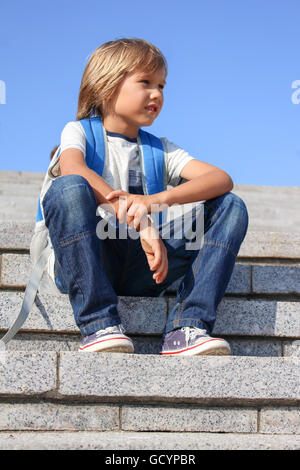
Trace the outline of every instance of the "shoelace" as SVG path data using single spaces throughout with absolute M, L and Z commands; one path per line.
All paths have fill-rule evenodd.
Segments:
M 185 332 L 185 338 L 186 344 L 188 344 L 190 339 L 194 339 L 197 336 L 207 336 L 207 334 L 206 330 L 197 328 L 198 327 L 182 327 L 181 330 Z
M 124 333 L 125 329 L 124 328 L 120 323 L 120 325 L 110 326 L 112 327 L 107 327 L 107 328 L 102 330 L 98 330 L 96 333 L 97 336 L 100 336 L 104 334 L 115 333 Z

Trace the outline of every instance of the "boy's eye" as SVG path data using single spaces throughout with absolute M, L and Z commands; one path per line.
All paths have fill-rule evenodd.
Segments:
M 140 81 L 142 82 L 140 83 L 144 83 L 148 85 L 150 84 L 150 80 L 144 79 Z M 164 85 L 163 84 L 159 84 L 158 87 L 162 90 L 164 89 Z

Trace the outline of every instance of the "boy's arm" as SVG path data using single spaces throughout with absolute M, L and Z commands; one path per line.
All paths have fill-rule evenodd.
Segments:
M 106 197 L 113 189 L 103 178 L 94 171 L 89 168 L 86 164 L 83 153 L 79 149 L 71 148 L 63 151 L 60 156 L 60 167 L 61 175 L 64 176 L 74 174 L 84 177 L 89 183 L 92 188 L 98 205 L 105 204 L 105 209 L 112 212 L 120 222 L 127 222 L 128 226 L 133 221 L 134 217 L 127 215 L 125 206 L 116 198 L 109 202 Z
M 156 194 L 157 202 L 159 204 L 166 204 L 170 206 L 174 204 L 182 204 L 207 200 L 220 196 L 231 191 L 233 187 L 233 183 L 229 175 L 224 171 L 212 165 L 193 159 L 185 165 L 180 174 L 181 178 L 188 180 L 188 181 L 171 189 Z
M 95 172 L 87 167 L 84 157 L 83 153 L 78 149 L 71 148 L 63 151 L 60 156 L 60 167 L 61 175 L 64 176 L 68 175 L 75 174 L 82 176 L 88 181 L 94 192 L 96 200 L 99 205 L 107 202 L 105 196 L 111 192 L 113 188 L 100 176 Z
M 113 200 L 122 196 L 125 200 L 125 208 L 127 205 L 127 216 L 134 217 L 133 224 L 136 228 L 142 215 L 161 211 L 165 210 L 167 206 L 171 206 L 177 204 L 185 204 L 200 201 L 208 200 L 222 195 L 232 190 L 233 183 L 229 175 L 224 171 L 210 164 L 199 161 L 193 158 L 185 165 L 181 171 L 180 176 L 188 181 L 171 189 L 166 190 L 152 195 L 133 195 L 121 190 L 115 190 L 105 196 L 107 201 Z

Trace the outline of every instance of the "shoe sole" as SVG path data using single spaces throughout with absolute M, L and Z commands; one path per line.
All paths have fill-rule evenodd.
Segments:
M 113 338 L 115 339 L 110 339 L 100 340 L 87 345 L 83 347 L 79 347 L 78 351 L 83 352 L 113 352 L 134 353 L 134 348 L 131 339 L 117 338 Z
M 221 341 L 218 339 L 211 339 L 201 344 L 192 347 L 179 350 L 168 351 L 166 352 L 161 352 L 160 354 L 165 356 L 168 355 L 194 356 L 201 355 L 231 355 L 230 345 L 225 341 Z

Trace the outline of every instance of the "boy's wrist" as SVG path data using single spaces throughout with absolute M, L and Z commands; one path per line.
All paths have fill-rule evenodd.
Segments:
M 159 239 L 160 237 L 159 233 L 156 229 L 153 224 L 151 220 L 148 216 L 145 216 L 146 221 L 141 220 L 141 222 L 139 226 L 136 230 L 139 232 L 141 241 L 143 239 L 147 240 L 152 239 L 150 240 Z
M 168 194 L 169 191 L 166 190 L 159 193 L 154 194 L 152 197 L 153 197 L 153 201 L 152 204 L 155 205 L 169 205 Z

